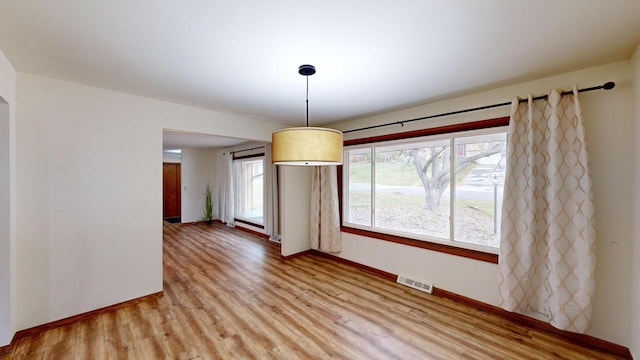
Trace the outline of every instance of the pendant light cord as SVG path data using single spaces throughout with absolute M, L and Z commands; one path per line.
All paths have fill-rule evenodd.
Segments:
M 306 77 L 306 126 L 309 127 L 309 76 L 315 74 L 315 68 L 313 65 L 305 64 L 306 65 L 301 65 L 298 69 L 298 73 Z

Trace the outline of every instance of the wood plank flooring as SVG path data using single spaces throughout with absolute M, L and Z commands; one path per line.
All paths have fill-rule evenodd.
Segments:
M 21 339 L 3 359 L 328 359 L 614 359 L 618 357 L 571 344 L 552 334 L 518 325 L 498 316 L 479 311 L 453 301 L 422 293 L 341 263 L 311 254 L 284 261 L 280 260 L 279 247 L 255 236 L 219 224 L 182 226 L 164 223 L 164 296 L 96 316 Z

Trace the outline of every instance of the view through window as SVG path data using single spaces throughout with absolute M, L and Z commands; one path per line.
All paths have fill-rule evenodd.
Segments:
M 506 161 L 506 127 L 496 128 L 361 145 L 346 148 L 345 160 L 343 225 L 423 240 L 459 244 L 470 244 L 495 248 L 499 247 L 500 213 Z
M 236 218 L 260 225 L 264 224 L 264 183 L 263 181 L 264 157 L 252 158 L 235 160 L 234 165 L 236 192 Z

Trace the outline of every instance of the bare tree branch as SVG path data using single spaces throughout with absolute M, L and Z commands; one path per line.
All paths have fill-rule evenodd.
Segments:
M 442 161 L 440 165 L 437 162 L 441 155 L 445 153 L 444 159 L 449 159 L 450 153 L 450 147 L 447 146 L 438 148 L 430 148 L 430 154 L 423 165 L 419 150 L 411 150 L 407 153 L 412 157 L 412 161 L 425 191 L 425 198 L 426 208 L 430 210 L 438 210 L 440 201 L 446 187 L 450 180 L 450 166 L 448 161 Z M 486 157 L 503 152 L 503 145 L 500 143 L 495 143 L 490 149 L 462 159 L 456 163 L 455 170 L 456 173 L 480 159 Z M 431 178 L 426 177 L 431 169 Z
M 432 153 L 431 157 L 428 158 L 425 164 L 421 167 L 423 173 L 427 173 L 428 169 L 441 153 L 445 151 L 445 147 L 440 147 L 435 154 Z M 413 150 L 413 154 L 418 154 L 418 150 Z

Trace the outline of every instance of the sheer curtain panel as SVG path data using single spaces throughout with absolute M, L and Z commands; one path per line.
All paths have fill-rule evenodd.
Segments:
M 222 188 L 223 194 L 224 204 L 221 221 L 227 224 L 227 226 L 234 227 L 235 225 L 235 203 L 234 184 L 233 161 L 233 154 L 229 153 L 225 155 L 224 162 L 224 172 Z
M 265 182 L 266 197 L 265 228 L 270 240 L 280 242 L 279 223 L 279 205 L 278 182 L 278 172 L 277 165 L 272 164 L 272 156 L 271 154 L 272 148 L 270 143 L 265 146 L 265 158 L 264 162 L 265 170 Z
M 508 139 L 508 160 L 503 204 L 499 266 L 500 281 L 499 288 L 501 306 L 505 309 L 522 313 L 535 312 L 547 315 L 551 325 L 562 330 L 584 333 L 590 322 L 594 290 L 595 248 L 594 210 L 590 173 L 580 106 L 575 86 L 573 94 L 562 96 L 559 91 L 552 90 L 547 100 L 534 100 L 529 96 L 528 102 L 519 103 L 517 99 L 513 99 Z

